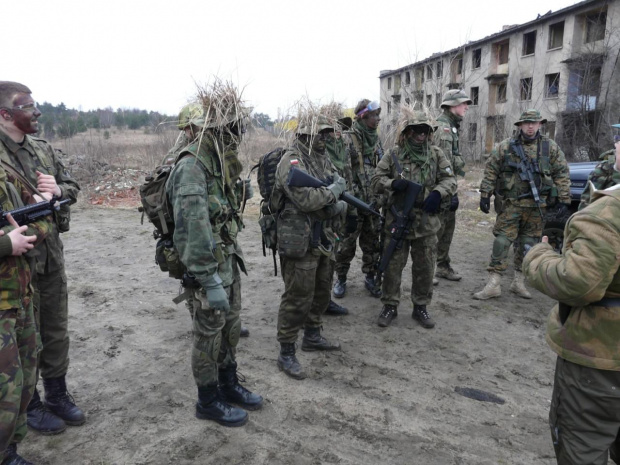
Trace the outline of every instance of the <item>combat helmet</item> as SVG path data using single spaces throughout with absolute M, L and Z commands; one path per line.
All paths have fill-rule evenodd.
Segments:
M 296 131 L 296 135 L 304 135 L 313 136 L 318 134 L 322 131 L 326 129 L 334 130 L 334 124 L 329 121 L 327 117 L 320 115 L 305 115 L 300 118 Z
M 462 103 L 467 103 L 469 106 L 473 103 L 467 94 L 461 89 L 453 89 L 447 91 L 444 95 L 440 106 L 441 108 L 448 107 L 453 107 L 458 105 Z
M 199 103 L 193 102 L 184 106 L 181 110 L 179 114 L 178 121 L 177 125 L 180 130 L 182 130 L 191 124 L 201 127 L 205 127 L 205 120 L 204 111 L 202 107 Z
M 538 110 L 534 109 L 528 109 L 523 112 L 520 116 L 519 120 L 513 124 L 517 126 L 525 122 L 539 122 L 543 124 L 547 122 L 547 120 L 543 118 Z
M 398 133 L 399 137 L 409 126 L 427 126 L 433 133 L 437 130 L 438 126 L 435 121 L 428 116 L 425 112 L 413 110 L 410 106 L 404 105 L 400 110 L 400 115 L 398 123 Z

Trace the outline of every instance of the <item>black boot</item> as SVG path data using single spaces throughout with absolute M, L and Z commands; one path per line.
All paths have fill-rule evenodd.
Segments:
M 42 379 L 45 391 L 45 406 L 54 414 L 64 420 L 67 425 L 76 426 L 82 425 L 85 421 L 85 416 L 82 410 L 76 406 L 73 397 L 68 393 L 64 375 L 63 377 Z
M 320 334 L 321 328 L 318 328 L 306 328 L 304 332 L 301 349 L 304 351 L 333 351 L 341 349 L 339 342 L 332 343 L 330 342 Z
M 426 305 L 414 305 L 414 309 L 412 314 L 412 318 L 416 319 L 420 325 L 427 329 L 431 329 L 436 325 L 426 308 Z
M 244 410 L 240 408 L 234 407 L 219 399 L 217 384 L 212 386 L 198 387 L 198 396 L 199 400 L 196 404 L 196 418 L 203 419 L 212 420 L 226 427 L 236 427 L 244 425 L 248 419 L 248 413 Z
M 370 292 L 371 296 L 376 298 L 380 298 L 382 294 L 381 288 L 375 278 L 375 274 L 372 272 L 366 274 L 365 281 L 365 285 L 366 289 Z
M 235 404 L 249 410 L 259 410 L 262 406 L 263 398 L 259 395 L 251 392 L 239 383 L 239 377 L 237 374 L 237 364 L 235 363 L 227 367 L 220 367 L 218 374 L 220 399 L 226 402 Z
M 295 343 L 287 343 L 281 342 L 281 348 L 277 363 L 280 370 L 289 376 L 295 379 L 305 379 L 307 376 L 296 357 Z
M 347 279 L 345 274 L 345 276 L 339 276 L 335 283 L 334 282 L 333 291 L 334 297 L 339 298 L 345 297 L 344 296 L 346 292 L 346 283 Z
M 247 327 L 241 326 L 240 331 L 240 337 L 249 337 L 250 333 L 249 329 Z
M 378 326 L 383 327 L 388 327 L 391 323 L 394 318 L 398 315 L 397 311 L 397 307 L 393 305 L 384 305 L 380 314 L 377 322 Z
M 347 315 L 349 313 L 347 308 L 343 306 L 339 305 L 332 300 L 330 300 L 328 307 L 325 313 L 326 314 L 328 315 L 339 316 Z
M 34 394 L 27 408 L 27 426 L 43 435 L 53 435 L 61 433 L 66 430 L 66 425 L 63 420 L 46 409 L 41 400 L 37 389 L 35 388 Z
M 31 462 L 26 460 L 17 454 L 17 444 L 12 442 L 7 448 L 5 452 L 5 457 L 1 464 L 2 465 L 35 465 Z

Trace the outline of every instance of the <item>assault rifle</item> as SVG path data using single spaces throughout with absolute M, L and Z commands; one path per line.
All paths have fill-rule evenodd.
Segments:
M 424 187 L 417 183 L 411 181 L 407 181 L 407 187 L 404 193 L 405 200 L 402 213 L 398 212 L 393 204 L 391 208 L 391 211 L 396 220 L 390 229 L 391 236 L 390 240 L 381 257 L 378 265 L 376 274 L 377 284 L 381 282 L 382 275 L 386 269 L 395 251 L 402 248 L 403 242 L 410 230 L 415 220 L 415 216 L 413 210 L 417 197 Z
M 317 188 L 322 187 L 327 187 L 327 184 L 301 170 L 293 167 L 289 172 L 287 183 L 288 187 L 313 187 Z M 382 215 L 378 212 L 374 210 L 372 206 L 346 192 L 340 195 L 340 199 L 359 210 L 381 217 Z
M 510 146 L 514 152 L 520 157 L 520 163 L 508 162 L 508 165 L 518 169 L 519 175 L 521 180 L 529 183 L 531 194 L 526 194 L 519 196 L 519 198 L 532 196 L 538 208 L 541 217 L 544 221 L 544 216 L 540 204 L 540 196 L 535 181 L 534 173 L 536 172 L 535 168 L 535 164 L 524 152 L 522 144 L 520 140 L 511 139 Z
M 10 214 L 17 223 L 21 226 L 30 224 L 50 215 L 55 211 L 59 211 L 61 206 L 71 201 L 69 199 L 59 200 L 55 197 L 50 200 L 28 205 L 9 211 L 3 211 L 0 205 L 0 228 L 6 226 L 10 225 L 6 215 Z

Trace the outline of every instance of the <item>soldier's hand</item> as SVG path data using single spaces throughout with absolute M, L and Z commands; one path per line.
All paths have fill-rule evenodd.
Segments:
M 37 240 L 36 236 L 25 236 L 24 234 L 28 229 L 27 225 L 19 226 L 12 216 L 8 213 L 7 219 L 11 225 L 16 227 L 7 234 L 11 240 L 12 248 L 11 256 L 20 256 L 35 247 L 33 243 Z
M 44 174 L 36 170 L 37 180 L 37 188 L 40 192 L 45 193 L 49 193 L 56 196 L 60 198 L 62 194 L 62 192 L 55 179 L 54 176 L 50 175 Z
M 486 214 L 488 214 L 490 210 L 490 197 L 481 197 L 479 206 L 481 211 Z
M 544 235 L 546 236 L 543 236 L 541 242 L 544 243 L 548 243 L 549 241 L 549 240 L 548 236 Z
M 225 311 L 229 311 L 230 307 L 228 296 L 225 290 L 221 284 L 216 286 L 208 289 L 206 289 L 206 294 L 210 307 L 213 308 Z
M 251 197 L 252 199 L 254 194 L 253 190 L 253 187 L 251 183 L 251 179 L 241 179 L 237 181 L 239 188 L 242 192 L 242 199 L 246 201 L 251 199 Z
M 459 207 L 459 199 L 457 194 L 456 194 L 451 197 L 450 208 L 448 209 L 452 212 L 456 211 Z
M 402 191 L 406 190 L 408 185 L 408 181 L 404 179 L 400 178 L 399 178 L 392 181 L 391 186 L 392 190 L 397 191 Z
M 559 203 L 557 207 L 556 208 L 556 212 L 557 216 L 562 217 L 566 216 L 567 215 L 569 211 L 570 205 L 565 203 Z
M 334 178 L 332 184 L 329 185 L 328 188 L 334 195 L 336 199 L 339 199 L 342 194 L 346 191 L 346 180 L 334 173 Z
M 439 210 L 441 202 L 441 195 L 437 190 L 433 190 L 424 201 L 422 208 L 424 212 L 429 213 L 437 213 Z

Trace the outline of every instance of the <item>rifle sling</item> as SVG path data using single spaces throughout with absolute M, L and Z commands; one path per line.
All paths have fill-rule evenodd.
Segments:
M 12 166 L 5 161 L 0 159 L 0 163 L 5 170 L 15 178 L 24 184 L 25 187 L 29 190 L 31 194 L 36 194 L 43 197 L 41 193 L 27 178 L 20 173 Z

